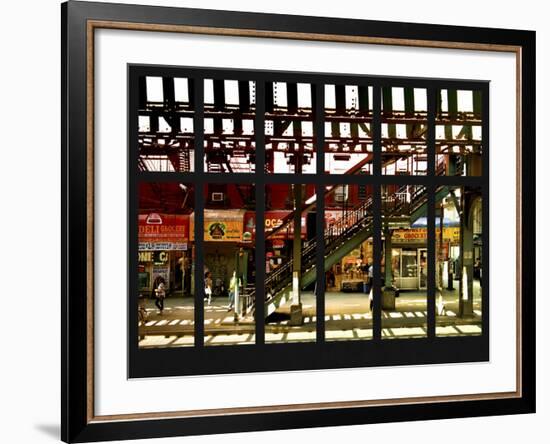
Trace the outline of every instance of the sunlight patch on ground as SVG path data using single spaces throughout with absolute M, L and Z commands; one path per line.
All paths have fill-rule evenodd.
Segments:
M 345 339 L 349 340 L 354 338 L 354 334 L 352 330 L 330 330 L 325 332 L 325 336 L 327 340 L 336 339 Z
M 409 328 L 403 327 L 401 328 L 386 328 L 382 329 L 382 337 L 386 339 L 408 337 L 422 337 L 427 335 L 424 329 L 420 327 L 413 327 Z
M 268 342 L 278 342 L 282 341 L 283 337 L 284 337 L 284 333 L 270 333 L 266 332 L 265 335 L 265 341 Z
M 183 337 L 178 337 L 172 344 L 172 345 L 177 346 L 193 346 L 194 344 L 194 337 L 192 336 L 181 336 Z
M 481 327 L 476 325 L 459 325 L 455 327 L 462 333 L 467 334 L 481 334 Z
M 316 337 L 316 331 L 308 332 L 293 331 L 287 333 L 287 341 L 315 341 Z
M 154 346 L 159 346 L 163 345 L 164 346 L 169 344 L 177 339 L 177 337 L 175 336 L 168 336 L 168 337 L 157 335 L 152 335 L 150 336 L 146 336 L 143 340 L 139 341 L 139 345 L 143 347 Z
M 205 337 L 205 345 L 218 345 L 239 344 L 243 344 L 254 343 L 255 341 L 254 335 L 249 334 L 245 333 L 246 334 L 229 334 L 209 335 Z

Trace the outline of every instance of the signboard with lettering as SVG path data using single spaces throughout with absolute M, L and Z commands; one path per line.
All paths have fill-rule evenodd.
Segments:
M 151 250 L 186 250 L 189 239 L 189 215 L 177 215 L 158 213 L 150 213 L 148 214 L 140 214 L 138 221 L 138 239 L 140 251 Z
M 410 229 L 398 229 L 393 231 L 392 236 L 392 242 L 396 244 L 409 243 L 425 243 L 427 240 L 427 228 L 412 228 Z M 451 242 L 451 245 L 458 245 L 460 241 L 460 227 L 444 227 L 443 232 L 443 242 Z M 440 233 L 440 229 L 436 227 L 436 239 L 439 240 Z
M 284 219 L 293 212 L 287 210 L 275 210 L 271 211 L 266 211 L 264 217 L 264 228 L 266 236 L 276 228 L 280 227 Z M 255 212 L 246 212 L 244 217 L 245 223 L 245 232 L 249 232 L 248 237 L 251 242 L 255 237 Z M 293 225 L 292 223 L 286 227 L 268 238 L 271 240 L 277 240 L 292 239 L 294 234 Z M 306 217 L 302 214 L 301 221 L 301 238 L 305 239 L 307 235 Z M 248 227 L 253 227 L 253 230 L 252 230 Z
M 243 239 L 243 230 L 244 216 L 245 212 L 242 210 L 212 210 L 204 209 L 204 242 L 241 242 Z M 194 215 L 191 215 L 190 222 L 190 239 L 194 240 Z
M 138 261 L 141 263 L 148 263 L 152 262 L 155 265 L 163 265 L 169 262 L 169 252 L 165 251 L 138 251 Z
M 186 251 L 188 248 L 188 244 L 185 242 L 181 243 L 167 242 L 139 242 L 138 246 L 138 250 L 141 251 Z

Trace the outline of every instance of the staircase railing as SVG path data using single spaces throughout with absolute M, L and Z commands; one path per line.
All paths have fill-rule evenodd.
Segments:
M 323 238 L 325 249 L 325 259 L 347 241 L 363 230 L 372 231 L 373 226 L 372 205 L 372 197 L 369 197 L 366 201 L 350 210 L 344 211 L 343 215 L 334 222 L 325 227 Z M 409 215 L 416 211 L 427 202 L 426 188 L 420 185 L 412 187 L 406 185 L 399 188 L 390 195 L 394 198 L 383 206 L 384 213 L 389 217 L 395 217 L 407 214 Z M 292 281 L 293 260 L 290 259 L 267 275 L 265 281 L 266 303 L 275 298 L 279 293 L 290 285 Z M 302 274 L 315 266 L 316 258 L 316 237 L 303 243 L 301 265 Z M 254 289 L 249 300 L 249 310 L 254 308 Z
M 335 222 L 326 227 L 324 232 L 325 254 L 329 253 L 334 250 L 337 246 L 360 230 L 369 228 L 372 223 L 372 198 L 368 198 L 365 202 L 350 210 L 345 211 L 342 217 Z M 274 297 L 291 283 L 292 279 L 293 263 L 293 259 L 290 259 L 267 275 L 265 282 L 266 296 L 267 301 Z M 302 273 L 315 266 L 316 256 L 316 238 L 304 242 L 302 250 L 301 261 L 301 269 Z
M 421 185 L 413 186 L 406 185 L 402 186 L 396 191 L 382 198 L 382 205 L 383 213 L 389 217 L 393 217 L 412 214 L 416 210 L 425 203 L 427 197 L 426 194 L 426 187 Z

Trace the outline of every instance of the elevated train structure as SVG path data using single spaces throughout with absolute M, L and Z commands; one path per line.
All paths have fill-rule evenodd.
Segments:
M 256 173 L 256 82 L 208 79 L 203 83 L 204 103 L 197 107 L 194 79 L 142 78 L 139 82 L 139 170 L 145 171 L 193 172 L 195 163 L 195 131 L 198 111 L 203 123 L 204 173 Z M 264 82 L 263 111 L 265 154 L 264 174 L 314 174 L 369 175 L 373 173 L 373 129 L 374 119 L 372 86 L 328 85 L 320 86 L 298 83 Z M 295 234 L 293 242 L 298 243 L 302 254 L 298 261 L 296 255 L 265 275 L 265 317 L 269 316 L 293 297 L 293 276 L 298 272 L 300 290 L 311 286 L 316 280 L 316 254 L 318 238 L 324 241 L 324 267 L 326 271 L 373 235 L 373 195 L 363 192 L 362 196 L 350 196 L 338 220 L 327 226 L 321 236 L 304 240 Z M 381 91 L 381 166 L 383 175 L 423 176 L 428 174 L 428 118 L 426 89 L 383 87 Z M 480 93 L 476 91 L 437 90 L 435 121 L 435 156 L 436 174 L 440 176 L 481 176 L 483 142 L 481 136 L 482 114 Z M 460 285 L 461 305 L 459 316 L 472 315 L 472 292 L 473 258 L 470 252 L 474 244 L 471 214 L 479 203 L 479 192 L 449 185 L 436 188 L 435 202 L 446 200 L 453 202 L 461 221 L 461 269 L 468 281 Z M 387 186 L 387 200 L 393 202 L 383 220 L 387 228 L 394 219 L 409 227 L 420 218 L 427 216 L 428 196 L 425 185 Z M 323 196 L 307 196 L 293 184 L 292 201 L 286 204 L 291 210 L 272 231 L 264 233 L 267 241 L 298 221 L 297 215 L 315 211 L 317 199 L 325 199 L 325 210 L 331 210 L 331 197 L 339 188 L 335 185 L 326 186 Z M 241 200 L 237 203 L 227 196 L 218 208 L 241 208 L 253 203 L 250 183 L 236 186 Z M 324 172 L 317 171 L 315 122 L 324 121 Z M 248 285 L 245 311 L 255 311 L 255 288 Z M 315 99 L 324 96 L 324 105 L 319 107 Z M 324 87 L 323 94 L 316 94 L 317 87 Z

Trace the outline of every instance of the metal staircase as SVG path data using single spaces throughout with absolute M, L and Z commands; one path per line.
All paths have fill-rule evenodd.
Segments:
M 364 203 L 348 211 L 334 223 L 326 227 L 323 237 L 324 243 L 324 271 L 328 271 L 332 266 L 372 236 L 373 228 L 372 197 L 369 197 Z M 410 224 L 426 214 L 427 206 L 427 195 L 425 187 L 421 186 L 415 187 L 412 195 L 406 185 L 393 192 L 389 203 L 383 203 L 384 215 L 383 222 L 397 218 L 401 221 L 406 217 Z M 289 260 L 266 276 L 264 287 L 266 296 L 264 316 L 268 316 L 289 300 L 292 288 L 293 259 Z M 315 238 L 303 243 L 301 266 L 301 288 L 305 288 L 316 281 L 316 258 L 317 242 Z M 449 187 L 443 186 L 436 190 L 436 200 L 446 196 L 449 191 Z M 249 303 L 248 311 L 252 311 L 254 307 L 254 289 L 247 299 Z M 400 198 L 407 194 L 407 198 Z

